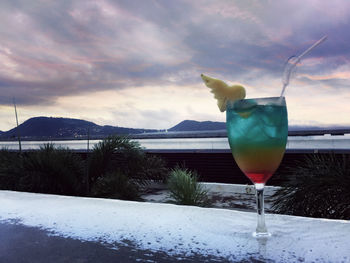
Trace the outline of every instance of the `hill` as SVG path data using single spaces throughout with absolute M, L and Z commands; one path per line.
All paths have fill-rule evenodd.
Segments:
M 25 140 L 72 139 L 86 138 L 89 131 L 91 139 L 95 138 L 96 139 L 106 137 L 106 136 L 116 134 L 132 134 L 153 133 L 158 132 L 158 130 L 152 129 L 143 129 L 127 128 L 107 125 L 101 126 L 91 122 L 79 119 L 46 117 L 34 117 L 19 125 L 19 131 L 21 138 Z M 201 121 L 185 120 L 167 130 L 170 132 L 188 132 L 213 131 L 226 130 L 226 122 Z M 327 127 L 300 125 L 289 125 L 289 131 L 315 131 L 325 129 L 349 129 L 349 127 L 341 126 L 331 126 Z M 17 127 L 5 132 L 0 131 L 0 140 L 11 140 L 17 137 L 18 133 Z
M 226 129 L 226 125 L 225 122 L 221 122 L 203 121 L 202 122 L 191 120 L 185 120 L 167 130 L 170 131 L 202 131 L 217 130 L 221 130 Z
M 109 126 L 101 126 L 91 122 L 78 119 L 46 117 L 35 117 L 29 119 L 20 125 L 6 132 L 3 132 L 0 136 L 3 139 L 10 139 L 16 137 L 19 129 L 20 136 L 24 139 L 29 138 L 31 139 L 36 138 L 73 138 L 86 137 L 89 131 L 91 137 L 104 137 L 113 134 L 136 134 L 146 132 L 153 132 L 157 130 L 138 129 Z

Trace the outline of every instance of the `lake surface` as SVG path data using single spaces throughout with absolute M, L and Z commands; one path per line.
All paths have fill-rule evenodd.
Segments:
M 134 141 L 138 141 L 145 150 L 222 150 L 229 150 L 229 146 L 227 138 L 172 138 L 170 139 L 134 139 Z M 314 150 L 322 150 L 326 149 L 331 150 L 350 150 L 350 134 L 346 134 L 344 135 L 304 136 L 292 136 L 288 137 L 287 148 L 289 150 L 303 149 Z M 67 147 L 73 150 L 87 150 L 87 140 L 65 140 L 59 141 L 22 141 L 22 150 L 31 150 L 38 149 L 43 145 L 47 143 L 52 143 L 58 146 Z M 17 141 L 6 142 L 2 141 L 0 144 L 0 148 L 6 148 L 12 150 L 17 150 L 19 149 Z M 90 140 L 89 149 L 91 150 L 95 144 L 101 140 Z

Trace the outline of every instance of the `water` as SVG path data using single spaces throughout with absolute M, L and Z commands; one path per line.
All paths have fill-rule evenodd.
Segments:
M 142 139 L 136 140 L 147 150 L 192 150 L 196 151 L 211 150 L 230 151 L 230 149 L 227 138 L 188 138 L 184 139 L 180 138 L 174 138 L 172 139 Z M 297 149 L 305 150 L 310 149 L 314 151 L 321 150 L 350 150 L 350 134 L 343 135 L 339 135 L 333 136 L 329 135 L 319 136 L 289 136 L 287 142 L 286 150 L 299 150 Z M 61 141 L 22 141 L 22 149 L 27 150 L 34 150 L 47 143 L 53 143 L 58 146 L 67 147 L 73 150 L 86 151 L 87 147 L 87 140 L 67 140 Z M 0 141 L 0 148 L 7 148 L 13 150 L 18 150 L 18 141 L 13 141 L 9 142 L 5 141 Z M 93 145 L 99 142 L 99 140 L 90 140 L 90 149 L 92 149 Z

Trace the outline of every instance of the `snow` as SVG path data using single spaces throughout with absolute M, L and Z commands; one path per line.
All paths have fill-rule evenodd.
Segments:
M 207 195 L 211 203 L 211 207 L 219 208 L 236 209 L 244 210 L 249 211 L 255 211 L 256 205 L 255 189 L 254 185 L 231 184 L 217 183 L 200 182 L 199 184 L 207 191 Z M 169 189 L 164 184 L 158 183 L 151 183 L 147 185 L 148 192 L 141 196 L 144 200 L 148 202 L 163 203 L 174 203 L 175 200 L 171 198 Z M 265 198 L 265 211 L 272 211 L 271 207 L 272 205 L 272 195 L 281 187 L 275 186 L 265 186 L 264 194 Z
M 97 241 L 109 244 L 118 249 L 118 245 L 130 240 L 140 248 L 166 252 L 174 256 L 182 254 L 188 255 L 196 253 L 218 256 L 233 260 L 238 260 L 253 257 L 266 261 L 271 260 L 278 262 L 293 262 L 297 261 L 308 262 L 350 262 L 350 221 L 344 220 L 332 220 L 270 214 L 266 215 L 267 224 L 272 237 L 265 239 L 254 239 L 251 233 L 255 230 L 256 222 L 256 213 L 214 208 L 204 208 L 166 204 L 125 201 L 105 199 L 73 197 L 6 191 L 0 191 L 0 222 L 19 222 L 24 225 L 34 227 L 40 227 L 50 231 L 55 235 L 74 238 L 87 241 Z

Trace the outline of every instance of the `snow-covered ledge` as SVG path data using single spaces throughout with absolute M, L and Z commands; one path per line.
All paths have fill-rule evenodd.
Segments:
M 57 235 L 89 241 L 102 241 L 115 245 L 128 239 L 141 248 L 164 251 L 170 254 L 186 254 L 197 253 L 224 257 L 236 260 L 248 258 L 256 258 L 264 261 L 269 259 L 279 262 L 350 262 L 350 222 L 343 220 L 329 220 L 270 214 L 266 215 L 267 226 L 273 235 L 269 239 L 258 241 L 252 237 L 251 232 L 255 229 L 256 217 L 254 213 L 222 209 L 206 208 L 139 202 L 73 197 L 4 191 L 0 191 L 0 222 L 10 222 L 14 219 L 24 225 L 43 228 L 52 231 Z
M 220 193 L 224 195 L 231 195 L 232 193 L 247 194 L 255 195 L 255 189 L 254 185 L 250 184 L 243 185 L 241 184 L 233 184 L 213 183 L 199 183 L 209 191 L 207 192 L 216 192 Z M 265 186 L 264 194 L 267 195 L 272 195 L 276 191 L 282 187 L 276 186 Z

